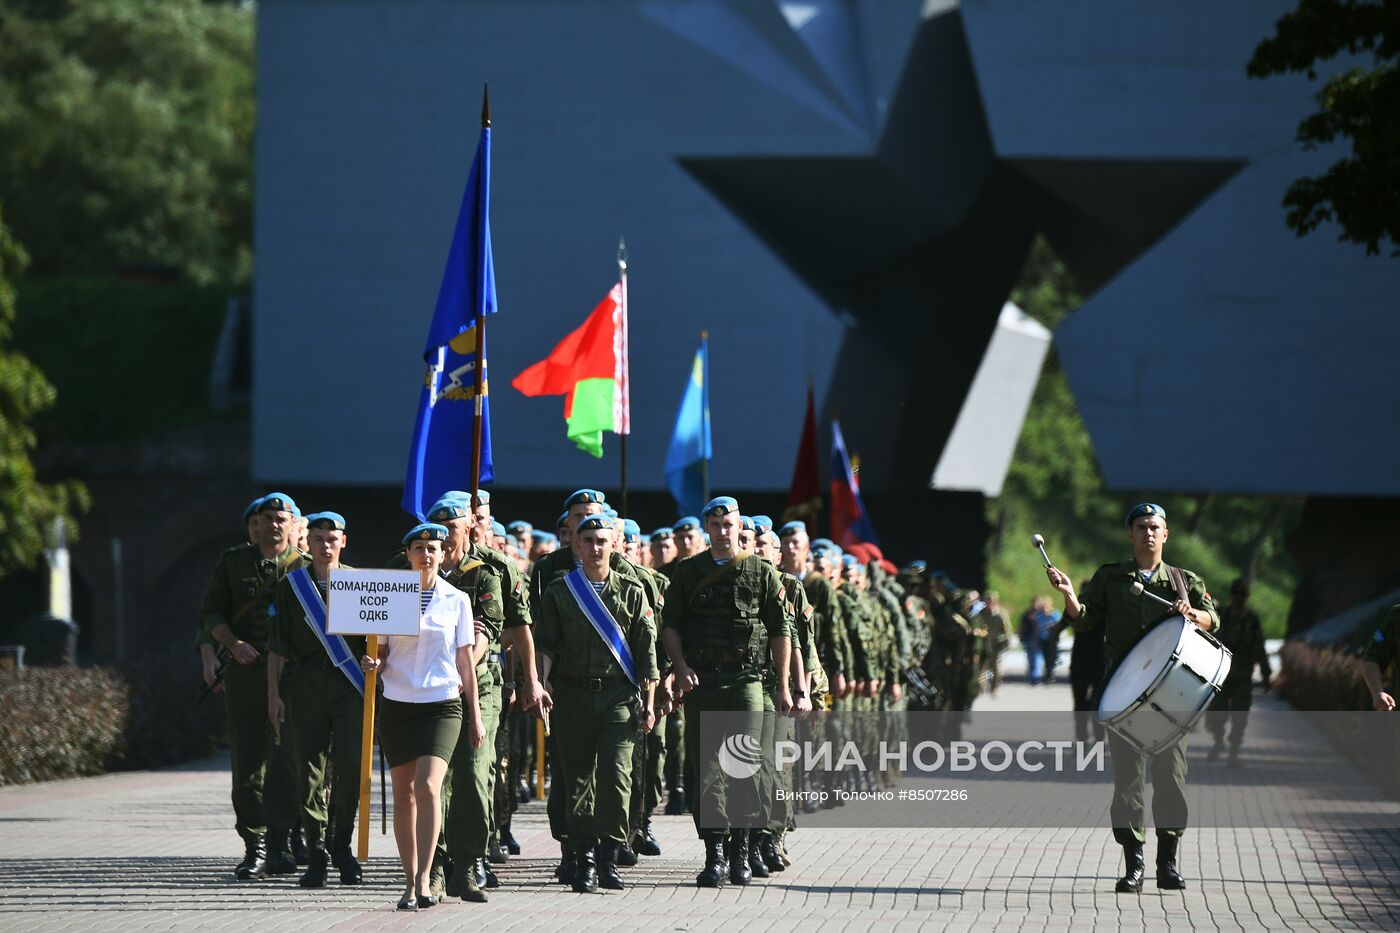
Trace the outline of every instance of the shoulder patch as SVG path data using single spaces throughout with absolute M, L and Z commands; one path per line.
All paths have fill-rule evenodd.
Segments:
M 814 609 L 811 605 L 807 605 L 804 609 L 803 615 L 804 619 L 809 620 L 813 617 L 814 613 Z

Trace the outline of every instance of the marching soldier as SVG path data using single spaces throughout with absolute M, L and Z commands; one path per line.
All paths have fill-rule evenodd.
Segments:
M 1214 737 L 1214 744 L 1208 755 L 1208 761 L 1216 762 L 1225 747 L 1225 736 L 1227 721 L 1230 728 L 1228 765 L 1237 767 L 1249 711 L 1252 705 L 1253 675 L 1256 666 L 1260 667 L 1266 687 L 1272 674 L 1260 618 L 1248 605 L 1250 587 L 1244 579 L 1236 579 L 1231 584 L 1228 604 L 1220 614 L 1221 628 L 1219 639 L 1232 653 L 1232 665 L 1224 683 L 1212 706 L 1206 721 Z
M 669 666 L 658 637 L 654 640 L 659 679 L 653 693 L 653 709 L 656 715 L 656 726 L 638 739 L 634 753 L 634 773 L 630 831 L 630 850 L 625 845 L 619 855 L 629 851 L 633 860 L 637 855 L 660 856 L 662 850 L 651 829 L 651 815 L 659 804 L 664 785 L 665 747 L 660 728 L 662 720 L 672 714 L 670 693 L 664 685 Z M 639 557 L 649 552 L 642 542 L 640 526 L 628 518 L 623 523 L 623 537 L 629 549 L 627 556 L 655 588 L 655 608 L 664 607 L 664 595 L 671 580 L 652 566 L 641 565 L 632 555 Z
M 1374 711 L 1389 712 L 1395 710 L 1397 689 L 1394 684 L 1400 672 L 1400 666 L 1397 662 L 1397 650 L 1400 646 L 1400 605 L 1390 607 L 1385 618 L 1375 631 L 1363 657 L 1363 676 L 1371 695 Z M 1386 683 L 1386 668 L 1390 671 L 1391 684 Z
M 700 746 L 701 716 L 713 712 L 744 713 L 745 734 L 756 739 L 761 726 L 763 657 L 770 654 L 776 674 L 776 712 L 786 714 L 792 707 L 788 676 L 792 639 L 784 586 L 774 567 L 737 548 L 740 527 L 738 502 L 730 497 L 716 497 L 702 510 L 711 542 L 710 551 L 677 562 L 663 613 L 663 640 L 674 667 L 677 689 L 686 699 L 691 728 L 686 731 L 686 754 L 699 785 L 694 815 L 697 831 L 706 848 L 706 863 L 696 882 L 700 887 L 719 887 L 727 869 L 730 883 L 745 884 L 749 882 L 747 823 L 753 824 L 760 809 L 752 784 L 731 783 L 717 764 L 719 746 L 711 735 L 703 752 Z
M 245 845 L 244 858 L 235 869 L 235 877 L 245 881 L 269 874 L 291 874 L 298 868 L 291 850 L 291 832 L 296 823 L 295 781 L 290 744 L 278 744 L 268 721 L 266 643 L 276 615 L 275 587 L 287 573 L 303 564 L 303 555 L 290 543 L 299 514 L 291 497 L 273 492 L 257 502 L 258 542 L 229 549 L 222 554 L 206 588 L 200 612 L 201 640 L 217 644 L 230 660 L 223 670 L 236 828 Z
M 1164 509 L 1153 503 L 1142 503 L 1130 509 L 1125 522 L 1133 549 L 1133 559 L 1102 565 L 1078 595 L 1069 576 L 1056 568 L 1046 568 L 1050 582 L 1064 596 L 1064 616 L 1077 631 L 1103 626 L 1105 634 L 1107 677 L 1140 636 L 1173 612 L 1207 631 L 1219 630 L 1219 618 L 1203 580 L 1191 572 L 1166 565 L 1162 556 L 1169 533 Z M 1112 730 L 1108 737 L 1115 787 L 1111 811 L 1115 839 L 1122 845 L 1127 869 L 1115 888 L 1121 893 L 1140 893 L 1145 871 L 1143 849 L 1145 838 L 1144 784 L 1146 760 Z M 1157 885 L 1162 890 L 1182 890 L 1186 886 L 1177 866 L 1179 841 L 1186 825 L 1187 809 L 1185 794 L 1187 737 L 1183 735 L 1176 743 L 1151 758 L 1154 822 L 1157 828 Z M 1136 582 L 1166 598 L 1174 597 L 1174 604 L 1169 611 L 1134 594 L 1131 587 Z
M 633 749 L 638 731 L 648 734 L 654 726 L 653 693 L 658 676 L 655 660 L 655 619 L 641 580 L 613 571 L 611 566 L 616 528 L 613 521 L 596 513 L 581 520 L 573 530 L 581 566 L 553 579 L 540 602 L 541 661 L 544 674 L 560 700 L 556 714 L 557 779 L 566 784 L 565 826 L 573 869 L 569 874 L 573 891 L 590 894 L 601 887 L 620 891 L 625 885 L 617 870 L 618 851 L 628 842 L 628 800 L 634 792 Z
M 366 653 L 365 636 L 342 636 L 329 633 L 326 606 L 330 570 L 342 567 L 340 556 L 347 542 L 345 519 L 335 511 L 307 515 L 310 563 L 290 572 L 276 587 L 277 615 L 268 639 L 268 717 L 277 730 L 285 720 L 290 732 L 298 771 L 302 823 L 310 851 L 309 866 L 299 882 L 302 887 L 324 887 L 328 861 L 326 831 L 328 813 L 324 796 L 329 782 L 329 810 L 334 818 L 334 839 L 330 840 L 330 861 L 339 871 L 341 884 L 360 884 L 363 872 L 350 847 L 358 802 L 365 678 L 357 660 Z

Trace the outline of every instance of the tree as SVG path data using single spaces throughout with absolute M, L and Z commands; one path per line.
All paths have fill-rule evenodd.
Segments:
M 1328 78 L 1316 97 L 1320 109 L 1300 122 L 1296 137 L 1305 150 L 1349 140 L 1352 153 L 1332 164 L 1323 175 L 1294 180 L 1283 198 L 1287 224 L 1302 237 L 1326 221 L 1335 221 L 1342 229 L 1341 240 L 1365 244 L 1367 254 L 1378 254 L 1382 240 L 1388 240 L 1394 255 L 1400 255 L 1400 64 L 1400 0 L 1301 0 L 1297 9 L 1278 20 L 1274 34 L 1257 47 L 1246 69 L 1249 76 L 1257 79 L 1295 71 L 1316 80 L 1318 64 L 1342 53 L 1370 58 L 1369 66 L 1358 64 Z
M 16 312 L 13 279 L 23 271 L 28 257 L 13 237 L 0 214 L 0 578 L 19 568 L 30 568 L 39 560 L 55 518 L 65 519 L 71 527 L 73 514 L 88 507 L 86 488 L 75 482 L 39 483 L 30 455 L 37 442 L 31 425 L 34 416 L 53 405 L 57 394 L 50 383 L 28 359 L 8 347 Z
M 36 273 L 106 273 L 127 265 L 154 264 L 174 266 L 199 282 L 244 279 L 251 269 L 251 151 L 254 125 L 253 14 L 249 4 L 213 4 L 190 0 L 83 0 L 0 0 L 0 159 L 0 203 L 5 203 L 17 237 L 28 246 Z

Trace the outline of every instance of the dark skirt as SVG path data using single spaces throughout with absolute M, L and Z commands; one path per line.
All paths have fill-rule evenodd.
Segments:
M 460 697 L 438 702 L 420 703 L 402 702 L 380 697 L 378 714 L 380 744 L 388 764 L 392 768 L 414 761 L 422 756 L 434 756 L 450 762 L 461 732 L 463 713 L 462 701 Z

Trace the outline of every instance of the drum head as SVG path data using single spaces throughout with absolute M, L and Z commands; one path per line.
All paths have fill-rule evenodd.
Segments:
M 1183 617 L 1176 615 L 1164 620 L 1144 635 L 1128 653 L 1114 671 L 1104 691 L 1099 708 L 1100 718 L 1110 717 L 1131 707 L 1153 684 L 1168 666 L 1180 642 L 1183 626 L 1187 624 Z

